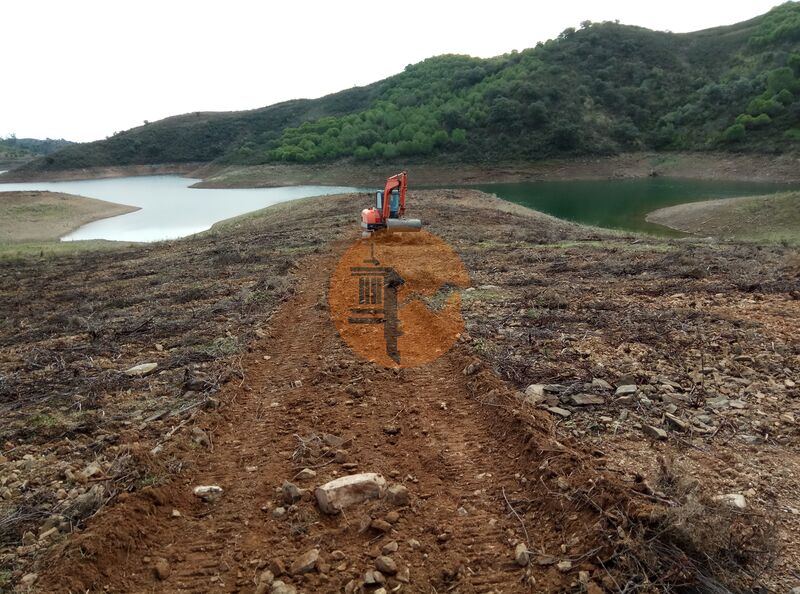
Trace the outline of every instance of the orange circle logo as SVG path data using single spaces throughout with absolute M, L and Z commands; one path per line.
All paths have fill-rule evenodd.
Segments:
M 460 289 L 469 287 L 469 275 L 455 251 L 441 239 L 425 230 L 413 233 L 376 232 L 352 245 L 340 259 L 330 281 L 328 301 L 333 322 L 344 341 L 361 356 L 388 367 L 411 367 L 430 362 L 447 352 L 463 330 Z

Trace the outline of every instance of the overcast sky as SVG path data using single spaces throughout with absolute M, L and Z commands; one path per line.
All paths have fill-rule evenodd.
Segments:
M 407 65 L 444 52 L 487 57 L 533 46 L 584 20 L 614 20 L 660 30 L 685 32 L 746 20 L 770 10 L 779 0 L 709 0 L 654 2 L 642 0 L 555 0 L 550 2 L 494 0 L 481 2 L 424 0 L 370 1 L 120 0 L 9 0 L 0 7 L 3 54 L 0 60 L 0 136 L 64 138 L 79 141 L 98 139 L 151 120 L 193 111 L 249 109 L 299 97 L 317 97 L 352 86 L 367 84 L 398 72 Z

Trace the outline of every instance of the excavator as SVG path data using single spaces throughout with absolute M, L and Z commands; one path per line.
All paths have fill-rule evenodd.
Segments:
M 422 224 L 419 219 L 404 219 L 407 185 L 407 171 L 402 172 L 387 178 L 383 191 L 376 192 L 376 207 L 362 210 L 361 217 L 362 236 L 367 237 L 372 233 L 383 230 L 391 232 L 413 232 L 421 230 Z

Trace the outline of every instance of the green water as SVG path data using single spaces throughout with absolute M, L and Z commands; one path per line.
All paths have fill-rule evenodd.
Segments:
M 485 184 L 471 186 L 515 203 L 564 219 L 585 224 L 602 227 L 643 232 L 659 235 L 678 235 L 676 231 L 645 221 L 646 214 L 656 209 L 677 204 L 713 199 L 752 195 L 761 195 L 797 189 L 798 185 L 763 183 L 695 180 L 657 177 L 653 178 L 595 181 L 571 181 Z

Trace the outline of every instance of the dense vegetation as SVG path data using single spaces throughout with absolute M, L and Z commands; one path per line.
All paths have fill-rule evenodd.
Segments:
M 67 148 L 29 166 L 33 169 L 82 167 L 96 165 L 194 161 L 247 164 L 277 161 L 310 162 L 350 158 L 365 160 L 431 158 L 470 161 L 613 153 L 639 149 L 779 152 L 800 150 L 800 2 L 787 2 L 762 16 L 743 23 L 687 34 L 672 34 L 612 23 L 583 23 L 580 29 L 566 29 L 559 37 L 526 50 L 488 59 L 454 55 L 439 56 L 407 67 L 404 72 L 367 87 L 355 88 L 315 100 L 297 100 L 247 112 L 189 114 L 135 128 L 103 141 Z
M 48 138 L 43 140 L 30 138 L 17 138 L 13 133 L 6 138 L 0 138 L 0 159 L 9 160 L 25 159 L 43 155 L 48 155 L 66 146 L 73 144 L 72 142 L 61 139 L 56 140 Z

